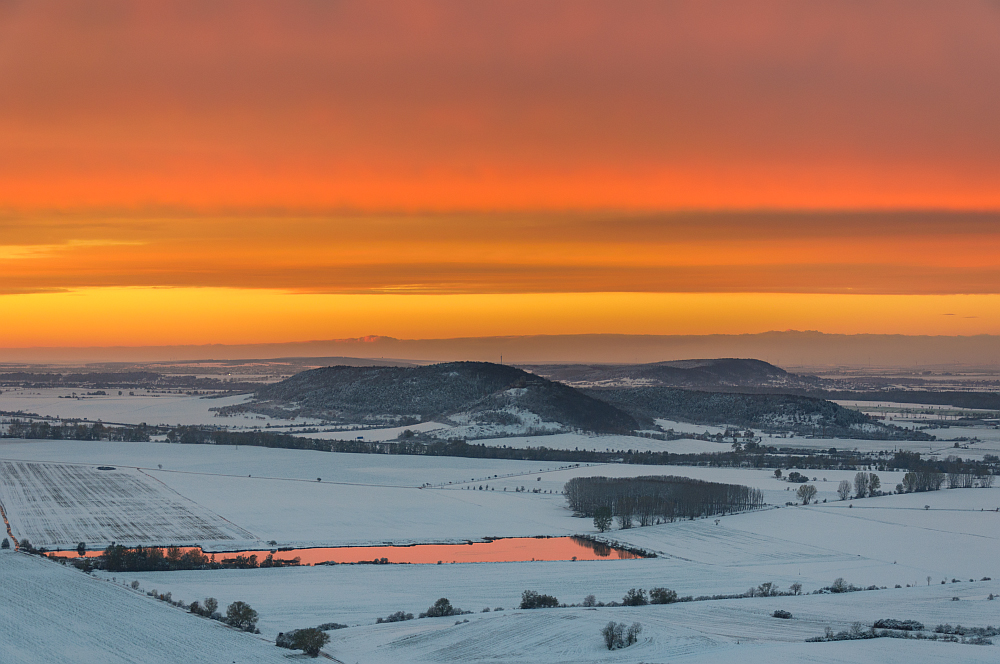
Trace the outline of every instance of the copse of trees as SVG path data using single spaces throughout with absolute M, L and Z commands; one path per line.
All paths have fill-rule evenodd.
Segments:
M 903 492 L 907 493 L 940 490 L 945 480 L 945 474 L 930 469 L 908 472 L 903 476 L 902 486 Z
M 679 518 L 691 518 L 760 508 L 764 505 L 762 491 L 741 485 L 716 483 L 675 476 L 644 476 L 632 478 L 576 477 L 566 483 L 564 490 L 570 508 L 578 515 L 585 517 L 595 517 L 599 510 L 608 510 L 617 518 L 621 528 L 630 528 L 635 517 L 641 526 L 652 525 L 656 520 L 673 521 Z
M 551 595 L 541 594 L 535 591 L 529 590 L 525 590 L 522 594 L 522 598 L 519 609 L 553 608 L 560 606 L 557 598 Z

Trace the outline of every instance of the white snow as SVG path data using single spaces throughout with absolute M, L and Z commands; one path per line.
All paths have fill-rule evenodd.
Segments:
M 280 650 L 260 637 L 235 631 L 216 622 L 196 616 L 126 588 L 118 583 L 101 580 L 44 559 L 10 551 L 0 551 L 0 662 L 10 663 L 81 664 L 174 664 L 178 662 L 283 662 L 288 651 Z

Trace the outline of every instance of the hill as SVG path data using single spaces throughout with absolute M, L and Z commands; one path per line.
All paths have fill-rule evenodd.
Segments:
M 636 418 L 646 422 L 661 419 L 711 425 L 730 425 L 774 431 L 791 431 L 801 434 L 848 438 L 883 439 L 931 439 L 927 434 L 881 423 L 865 414 L 823 399 L 801 395 L 695 391 L 666 387 L 641 387 L 637 388 L 598 389 L 585 390 L 591 395 L 630 413 Z
M 534 373 L 578 387 L 613 387 L 664 386 L 709 389 L 740 387 L 777 387 L 781 388 L 814 386 L 816 382 L 814 378 L 795 375 L 769 363 L 755 359 L 722 358 L 718 359 L 698 359 L 669 361 L 645 364 L 594 364 L 530 365 L 526 367 Z
M 227 413 L 241 409 L 268 414 L 317 418 L 329 421 L 404 425 L 434 419 L 467 424 L 507 426 L 517 430 L 532 426 L 555 430 L 575 428 L 589 431 L 614 433 L 634 430 L 638 423 L 633 417 L 614 406 L 585 394 L 576 389 L 509 366 L 478 362 L 456 362 L 417 367 L 329 367 L 306 371 L 280 382 L 259 388 L 250 403 L 225 409 Z

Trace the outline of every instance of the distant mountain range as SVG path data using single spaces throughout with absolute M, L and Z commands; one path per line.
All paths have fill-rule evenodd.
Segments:
M 757 358 L 782 367 L 814 367 L 833 366 L 908 369 L 962 367 L 1000 367 L 1000 335 L 958 336 L 920 336 L 871 334 L 849 335 L 802 331 L 774 331 L 756 334 L 671 335 L 586 334 L 473 337 L 438 339 L 399 339 L 383 336 L 268 344 L 66 348 L 0 348 L 0 363 L 17 364 L 44 363 L 150 362 L 204 360 L 227 360 L 305 357 L 343 357 L 406 362 L 499 361 L 502 354 L 506 364 L 581 363 L 650 363 L 697 357 L 734 357 Z

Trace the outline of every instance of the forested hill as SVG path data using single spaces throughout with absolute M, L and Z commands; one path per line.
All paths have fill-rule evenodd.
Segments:
M 751 359 L 721 358 L 672 361 L 644 364 L 620 365 L 598 364 L 534 365 L 527 367 L 534 373 L 578 387 L 606 387 L 665 386 L 701 389 L 712 389 L 732 387 L 813 387 L 817 379 L 810 376 L 798 376 L 761 360 Z
M 616 406 L 647 424 L 656 419 L 662 419 L 708 425 L 730 425 L 774 431 L 793 431 L 801 434 L 853 438 L 880 439 L 931 439 L 927 434 L 882 423 L 860 412 L 845 408 L 828 400 L 798 395 L 696 391 L 665 387 L 641 387 L 637 388 L 599 389 L 584 390 L 587 394 Z
M 303 416 L 352 422 L 406 422 L 442 418 L 463 412 L 482 421 L 500 421 L 514 413 L 533 413 L 541 420 L 596 432 L 627 432 L 639 426 L 633 417 L 614 406 L 585 394 L 574 388 L 539 377 L 513 367 L 482 362 L 456 362 L 419 367 L 327 367 L 303 372 L 283 381 L 258 389 L 253 402 L 245 407 L 262 413 L 277 409 Z

